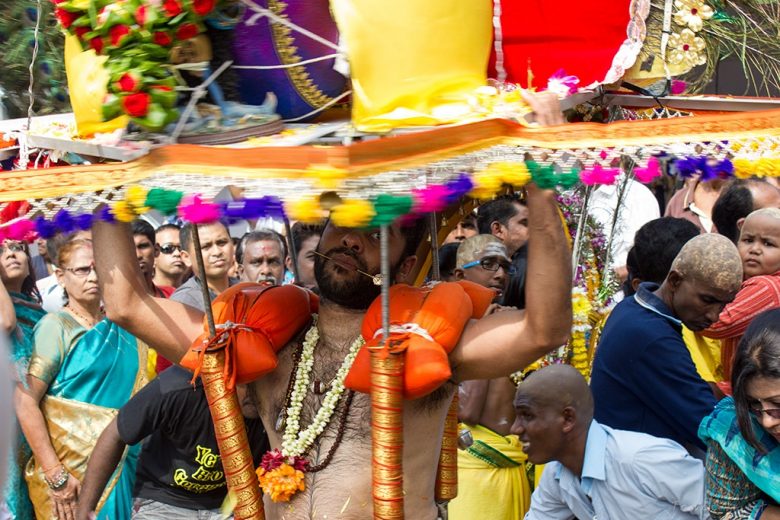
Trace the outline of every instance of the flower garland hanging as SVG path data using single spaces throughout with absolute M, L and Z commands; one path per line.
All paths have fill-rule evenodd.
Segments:
M 277 449 L 265 453 L 257 473 L 261 487 L 275 502 L 288 501 L 296 493 L 305 489 L 305 473 L 309 468 L 309 462 L 304 455 L 328 426 L 345 390 L 344 381 L 360 349 L 366 343 L 361 335 L 352 344 L 338 371 L 334 377 L 318 411 L 307 428 L 301 429 L 301 413 L 304 400 L 309 391 L 311 375 L 314 362 L 314 350 L 319 340 L 319 331 L 317 327 L 317 315 L 314 314 L 312 327 L 307 332 L 302 346 L 301 357 L 296 369 L 289 403 L 284 413 L 284 421 L 285 427 L 281 450 Z

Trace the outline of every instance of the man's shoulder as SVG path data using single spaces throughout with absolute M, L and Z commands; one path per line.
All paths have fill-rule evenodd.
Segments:
M 645 433 L 625 430 L 616 429 L 600 424 L 607 434 L 606 456 L 611 462 L 635 469 L 639 464 L 653 464 L 654 458 L 652 454 L 662 451 L 679 451 L 681 455 L 687 454 L 686 450 L 678 443 L 670 439 L 653 436 Z
M 643 307 L 636 302 L 634 297 L 624 299 L 618 304 L 611 313 L 605 324 L 600 340 L 607 343 L 617 340 L 622 344 L 624 339 L 628 338 L 633 349 L 641 343 L 649 344 L 661 337 L 679 338 L 679 343 L 683 343 L 680 333 L 676 330 L 674 324 L 667 318 Z

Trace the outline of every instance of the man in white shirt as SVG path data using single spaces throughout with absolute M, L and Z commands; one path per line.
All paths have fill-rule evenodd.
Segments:
M 539 485 L 532 495 L 531 507 L 524 520 L 589 519 L 663 518 L 667 520 L 710 519 L 705 505 L 704 470 L 702 462 L 691 457 L 683 447 L 672 441 L 639 433 L 615 430 L 600 424 L 593 419 L 593 399 L 586 382 L 577 370 L 567 365 L 551 365 L 534 373 L 519 385 L 515 400 L 517 417 L 511 432 L 518 435 L 530 462 L 546 465 Z

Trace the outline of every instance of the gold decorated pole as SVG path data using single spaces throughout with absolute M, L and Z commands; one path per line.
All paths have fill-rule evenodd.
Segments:
M 445 422 L 443 439 L 437 471 L 436 485 L 435 490 L 435 498 L 438 503 L 446 503 L 456 498 L 458 491 L 458 469 L 457 465 L 458 453 L 458 409 L 459 397 L 457 389 L 453 397 Z
M 445 422 L 435 485 L 435 499 L 440 508 L 446 508 L 447 503 L 457 497 L 457 484 L 458 480 L 457 469 L 458 425 L 457 417 L 459 396 L 456 389 L 452 399 Z M 440 263 L 438 239 L 438 222 L 436 212 L 431 212 L 430 217 L 430 227 L 429 231 L 431 244 L 432 272 L 432 280 L 441 281 Z
M 389 294 L 390 278 L 388 225 L 382 225 L 380 229 L 381 235 L 382 321 L 384 342 L 382 350 L 373 350 L 371 356 L 371 391 L 373 510 L 373 519 L 378 520 L 400 520 L 404 518 L 403 477 L 403 378 L 404 354 L 390 354 L 389 335 Z
M 265 520 L 262 499 L 243 418 L 235 389 L 228 390 L 224 379 L 225 355 L 224 348 L 205 354 L 200 375 L 214 424 L 218 447 L 228 488 L 236 502 L 232 516 L 237 520 Z M 192 235 L 197 265 L 202 278 L 201 283 L 209 332 L 209 339 L 216 337 L 216 331 L 208 286 L 204 275 L 205 271 L 198 229 L 198 225 L 193 225 Z

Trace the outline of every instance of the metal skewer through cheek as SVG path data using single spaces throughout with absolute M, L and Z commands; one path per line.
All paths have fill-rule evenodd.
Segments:
M 382 284 L 383 277 L 382 273 L 373 275 L 357 268 L 345 265 L 322 253 L 318 251 L 314 250 L 313 253 L 321 257 L 332 261 L 340 266 L 345 269 L 351 269 L 359 273 L 372 279 L 373 284 L 377 286 L 381 286 Z

